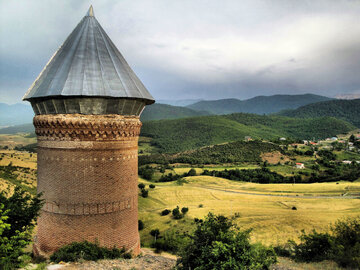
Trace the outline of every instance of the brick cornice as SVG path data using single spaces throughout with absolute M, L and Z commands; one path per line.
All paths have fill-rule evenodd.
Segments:
M 138 137 L 140 133 L 141 123 L 138 117 L 133 117 L 118 115 L 92 115 L 70 114 L 58 114 L 54 115 L 39 115 L 35 116 L 33 121 L 35 128 L 35 132 L 39 138 L 49 140 L 76 140 L 95 141 L 118 140 L 127 137 Z

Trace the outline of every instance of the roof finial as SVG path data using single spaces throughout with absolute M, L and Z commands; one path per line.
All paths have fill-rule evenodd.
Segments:
M 93 6 L 91 5 L 87 13 L 87 16 L 95 17 L 94 16 Z

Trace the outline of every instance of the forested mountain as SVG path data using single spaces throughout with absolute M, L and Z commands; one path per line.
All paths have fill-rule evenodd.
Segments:
M 360 127 L 360 99 L 356 99 L 352 100 L 334 100 L 316 103 L 303 106 L 295 110 L 289 110 L 281 112 L 278 114 L 291 117 L 308 118 L 327 116 L 335 117 L 341 119 L 345 120 L 349 122 L 358 127 Z
M 3 103 L 0 103 L 0 127 L 3 126 L 19 125 L 20 124 L 31 123 L 34 115 L 33 111 L 30 105 L 26 104 L 19 103 L 11 105 Z
M 243 141 L 237 141 L 228 143 L 211 146 L 203 147 L 195 150 L 182 152 L 183 153 L 169 154 L 164 154 L 142 155 L 139 156 L 139 165 L 155 163 L 159 164 L 174 163 L 206 164 L 217 164 L 237 162 L 261 162 L 261 154 L 264 153 L 277 151 L 282 152 L 283 150 L 276 144 L 258 141 L 251 141 L 247 142 Z
M 154 104 L 150 106 L 146 106 L 141 116 L 141 121 L 157 120 L 166 119 L 175 119 L 187 117 L 196 116 L 209 115 L 209 113 L 208 112 L 200 111 L 196 111 L 185 107 L 173 106 L 165 104 Z
M 250 136 L 255 139 L 272 139 L 282 137 L 288 137 L 302 139 L 323 138 L 350 131 L 356 128 L 349 123 L 341 120 L 329 117 L 310 119 L 302 119 L 279 116 L 265 116 L 250 114 L 239 113 L 229 115 L 196 117 L 172 120 L 164 120 L 145 122 L 141 130 L 141 135 L 153 138 L 152 143 L 162 152 L 167 152 L 172 153 L 195 149 L 200 147 L 239 140 L 243 140 L 245 136 Z
M 201 111 L 207 111 L 214 114 L 227 114 L 241 112 L 247 113 L 264 114 L 268 114 L 278 112 L 282 110 L 289 109 L 295 109 L 301 106 L 312 103 L 323 101 L 331 100 L 330 98 L 322 96 L 311 94 L 305 94 L 303 95 L 283 95 L 263 96 L 259 96 L 249 99 L 245 100 L 231 99 L 225 99 L 209 101 L 201 101 L 187 106 L 188 108 Z

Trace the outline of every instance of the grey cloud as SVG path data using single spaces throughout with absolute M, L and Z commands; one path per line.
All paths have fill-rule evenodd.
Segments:
M 224 1 L 158 0 L 90 1 L 21 0 L 17 1 L 0 1 L 0 101 L 11 102 L 18 102 L 51 56 L 67 37 L 86 12 L 88 7 L 93 4 L 96 17 L 127 60 L 156 99 L 205 98 L 209 99 L 234 97 L 247 98 L 260 94 L 299 93 L 311 92 L 332 96 L 342 93 L 350 93 L 360 90 L 360 24 L 359 20 L 360 8 L 360 1 L 333 1 L 329 0 L 309 1 L 262 1 L 258 0 L 238 1 L 232 0 Z

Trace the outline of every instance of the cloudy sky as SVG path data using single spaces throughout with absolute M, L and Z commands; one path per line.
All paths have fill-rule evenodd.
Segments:
M 156 99 L 213 99 L 233 97 L 243 99 L 259 95 L 314 93 L 329 96 L 355 93 L 360 94 L 360 1 L 284 0 L 261 1 L 255 0 L 96 0 L 89 1 L 68 0 L 0 0 L 0 102 L 15 103 L 19 101 L 52 55 L 62 43 L 85 14 L 91 3 L 94 7 L 95 16 L 139 77 Z

